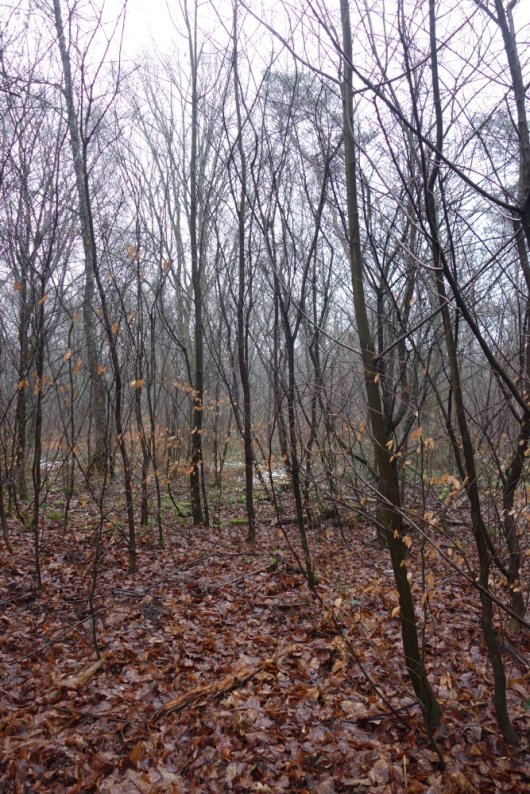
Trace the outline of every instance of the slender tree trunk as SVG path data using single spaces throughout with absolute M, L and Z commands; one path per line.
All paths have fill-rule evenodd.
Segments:
M 503 488 L 503 517 L 504 537 L 509 553 L 507 576 L 510 593 L 511 607 L 516 616 L 525 619 L 525 602 L 519 579 L 522 559 L 522 553 L 514 511 L 514 503 L 516 491 L 521 482 L 525 467 L 530 438 L 530 410 L 522 413 L 519 433 L 511 460 L 505 473 Z M 517 220 L 514 224 L 520 265 L 526 282 L 527 296 L 521 344 L 522 348 L 521 359 L 521 378 L 525 388 L 530 389 L 530 268 L 524 235 L 520 224 Z M 513 616 L 509 625 L 512 631 L 520 631 L 523 625 Z
M 288 469 L 288 456 L 287 433 L 283 409 L 283 397 L 282 393 L 280 372 L 283 365 L 283 357 L 280 348 L 279 296 L 275 288 L 274 302 L 273 339 L 273 371 L 272 375 L 273 403 L 273 424 L 277 424 L 279 446 L 282 460 Z
M 144 323 L 143 300 L 141 280 L 139 233 L 137 229 L 137 237 L 135 249 L 135 256 L 137 260 L 136 287 L 137 315 L 135 347 L 136 345 L 135 390 L 134 401 L 136 426 L 141 448 L 141 482 L 140 486 L 141 492 L 140 525 L 144 527 L 148 527 L 149 517 L 149 507 L 148 478 L 150 463 L 150 449 L 145 430 L 142 412 L 142 395 L 144 387 L 144 372 L 147 366 L 144 339 Z
M 5 508 L 4 497 L 4 483 L 3 474 L 0 468 L 0 523 L 2 531 L 2 537 L 7 550 L 11 554 L 15 553 L 10 539 L 9 530 Z
M 348 0 L 340 0 L 343 40 L 344 64 L 343 98 L 345 159 L 350 263 L 355 314 L 362 356 L 366 392 L 376 460 L 379 473 L 382 499 L 381 517 L 384 524 L 400 604 L 402 638 L 406 664 L 413 688 L 423 713 L 426 724 L 432 730 L 440 725 L 441 709 L 429 682 L 419 644 L 417 624 L 411 588 L 407 576 L 405 548 L 401 538 L 402 524 L 400 509 L 400 491 L 396 464 L 386 446 L 388 441 L 386 434 L 378 383 L 378 372 L 374 364 L 375 351 L 368 320 L 365 295 L 357 194 L 356 157 L 353 131 L 352 56 L 351 26 Z
M 501 31 L 509 68 L 516 107 L 517 128 L 519 149 L 519 174 L 518 197 L 520 217 L 514 220 L 519 259 L 527 287 L 527 304 L 525 321 L 524 370 L 526 392 L 530 391 L 530 270 L 528 262 L 528 250 L 530 246 L 530 130 L 528 120 L 526 101 L 527 90 L 518 53 L 511 9 L 515 3 L 510 3 L 506 11 L 502 0 L 494 0 L 498 24 Z M 509 572 L 508 577 L 513 611 L 522 618 L 525 613 L 524 600 L 518 582 L 521 559 L 521 551 L 513 511 L 514 496 L 524 470 L 525 456 L 530 436 L 530 411 L 524 411 L 522 419 L 518 443 L 507 471 L 503 495 L 504 526 L 505 538 L 510 553 Z M 514 618 L 511 628 L 518 629 L 521 625 Z
M 245 477 L 245 495 L 248 526 L 247 542 L 254 545 L 256 538 L 256 525 L 253 492 L 253 467 L 254 457 L 252 439 L 251 412 L 251 394 L 249 370 L 248 339 L 248 322 L 245 309 L 246 299 L 250 297 L 250 286 L 247 280 L 245 245 L 246 195 L 247 187 L 247 164 L 243 141 L 243 132 L 238 64 L 237 31 L 237 14 L 238 0 L 234 1 L 233 37 L 233 62 L 234 92 L 237 122 L 237 138 L 240 166 L 240 176 L 241 184 L 239 202 L 237 209 L 238 229 L 238 285 L 237 308 L 237 340 L 239 372 L 243 396 L 243 430 Z
M 316 581 L 313 570 L 305 523 L 300 472 L 300 464 L 297 445 L 297 436 L 295 402 L 295 372 L 294 339 L 290 330 L 288 318 L 284 315 L 284 327 L 286 339 L 288 370 L 287 402 L 289 453 L 289 468 L 295 505 L 295 511 L 305 566 L 305 572 L 309 586 L 314 588 Z
M 462 444 L 462 457 L 466 474 L 466 490 L 470 506 L 473 533 L 478 551 L 482 630 L 493 672 L 494 688 L 494 705 L 499 726 L 506 741 L 514 745 L 519 741 L 508 714 L 506 698 L 506 681 L 502 651 L 502 643 L 494 624 L 493 603 L 488 593 L 490 568 L 490 556 L 486 528 L 482 514 L 474 449 L 468 426 L 456 347 L 445 288 L 444 275 L 448 269 L 440 241 L 434 189 L 438 180 L 441 154 L 443 146 L 443 118 L 439 82 L 436 31 L 436 13 L 434 4 L 429 3 L 429 14 L 431 66 L 434 105 L 436 120 L 436 143 L 437 153 L 429 174 L 425 176 L 425 198 L 435 272 L 435 277 L 447 348 L 453 400 Z
M 44 356 L 44 304 L 40 304 L 37 316 L 38 317 L 35 361 L 35 392 L 36 396 L 35 405 L 34 451 L 32 472 L 33 484 L 33 503 L 32 528 L 34 543 L 34 554 L 35 572 L 37 588 L 40 589 L 42 584 L 40 550 L 40 520 L 42 467 L 42 412 L 43 390 Z
M 150 454 L 150 459 L 153 467 L 156 495 L 156 518 L 158 529 L 158 541 L 161 548 L 164 546 L 164 535 L 162 521 L 162 500 L 160 479 L 160 475 L 158 465 L 159 457 L 162 458 L 162 453 L 159 454 L 156 429 L 156 415 L 155 406 L 153 402 L 152 390 L 157 382 L 156 348 L 157 344 L 155 315 L 153 310 L 151 310 L 150 319 L 150 363 L 148 381 L 146 385 L 146 395 L 149 414 L 150 432 L 149 446 Z
M 27 433 L 27 393 L 29 385 L 28 379 L 29 361 L 29 344 L 28 340 L 29 324 L 28 288 L 24 264 L 22 265 L 19 295 L 20 295 L 20 307 L 18 332 L 19 342 L 18 387 L 15 414 L 15 447 L 14 461 L 16 476 L 16 485 L 19 498 L 24 501 L 28 498 L 28 491 L 26 475 Z
M 108 454 L 106 410 L 106 395 L 102 376 L 99 370 L 98 349 L 95 325 L 95 271 L 97 267 L 97 257 L 93 226 L 88 204 L 89 198 L 86 163 L 86 148 L 80 132 L 75 102 L 70 59 L 64 29 L 60 0 L 53 0 L 55 24 L 62 65 L 69 134 L 76 183 L 85 267 L 85 276 L 82 306 L 88 369 L 91 387 L 91 410 L 95 432 L 95 445 L 88 467 L 89 473 L 101 471 L 108 465 Z
M 518 617 L 525 619 L 525 603 L 519 579 L 522 555 L 514 512 L 514 499 L 516 490 L 520 482 L 526 460 L 525 455 L 530 437 L 530 415 L 526 414 L 523 419 L 515 450 L 507 470 L 503 490 L 503 523 L 505 540 L 509 551 L 508 574 L 507 578 L 510 591 L 511 609 Z M 522 623 L 513 617 L 509 624 L 513 631 L 519 631 L 522 627 Z
M 189 188 L 190 193 L 189 206 L 189 222 L 194 319 L 194 374 L 192 406 L 191 453 L 190 489 L 192 515 L 194 524 L 208 523 L 208 514 L 204 484 L 202 431 L 203 427 L 204 395 L 204 346 L 202 265 L 199 254 L 198 233 L 198 195 L 197 180 L 198 158 L 198 91 L 197 84 L 198 76 L 197 31 L 196 8 L 193 29 L 187 18 L 192 90 L 191 99 L 191 142 Z
M 109 461 L 106 420 L 106 395 L 102 379 L 98 371 L 97 345 L 94 325 L 95 293 L 97 287 L 102 310 L 104 325 L 111 356 L 115 389 L 114 418 L 117 442 L 122 459 L 127 512 L 129 568 L 130 573 L 136 572 L 136 544 L 132 481 L 129 458 L 125 439 L 122 412 L 123 384 L 116 344 L 116 335 L 111 322 L 107 305 L 105 289 L 99 270 L 89 187 L 86 141 L 82 141 L 76 112 L 70 62 L 61 13 L 60 0 L 54 0 L 55 22 L 63 70 L 64 88 L 68 117 L 68 124 L 78 198 L 85 264 L 85 286 L 83 300 L 83 311 L 89 372 L 92 390 L 92 404 L 96 438 L 96 445 L 92 459 L 89 463 L 89 473 L 96 470 L 105 471 Z
M 120 363 L 118 356 L 116 336 L 120 329 L 114 329 L 110 319 L 104 285 L 99 271 L 96 267 L 94 275 L 100 299 L 105 330 L 110 351 L 115 387 L 114 416 L 116 439 L 122 461 L 128 530 L 128 568 L 130 573 L 135 573 L 137 569 L 137 559 L 132 476 L 128 451 L 125 436 L 125 429 L 123 421 L 123 382 Z
M 75 395 L 73 371 L 73 358 L 70 356 L 67 363 L 68 369 L 68 387 L 69 391 L 68 402 L 68 420 L 65 424 L 65 430 L 67 449 L 65 465 L 65 499 L 63 523 L 64 533 L 67 530 L 70 507 L 74 492 L 76 457 L 75 451 L 76 433 L 76 416 L 74 400 Z M 70 324 L 68 336 L 68 347 L 70 351 L 72 350 L 74 326 L 75 319 L 72 317 Z

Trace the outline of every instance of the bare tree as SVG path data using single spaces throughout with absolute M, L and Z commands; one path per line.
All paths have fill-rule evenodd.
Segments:
M 85 263 L 85 282 L 83 300 L 83 317 L 86 340 L 87 360 L 92 389 L 92 410 L 95 429 L 95 449 L 89 466 L 90 470 L 103 470 L 107 465 L 108 451 L 106 409 L 106 397 L 99 365 L 95 321 L 95 273 L 98 266 L 97 257 L 97 243 L 90 197 L 88 151 L 90 139 L 95 132 L 95 127 L 90 130 L 84 125 L 92 110 L 83 107 L 81 118 L 77 109 L 69 45 L 65 33 L 60 0 L 54 0 L 53 9 L 56 32 L 63 73 L 63 88 L 66 106 L 68 129 L 77 191 L 82 241 Z
M 348 0 L 341 0 L 343 65 L 344 74 L 343 89 L 345 160 L 347 192 L 349 247 L 354 305 L 362 357 L 366 392 L 373 437 L 374 449 L 380 480 L 379 486 L 382 500 L 381 517 L 392 562 L 393 571 L 400 602 L 402 635 L 406 664 L 416 696 L 423 712 L 426 723 L 431 730 L 439 725 L 441 717 L 441 708 L 428 680 L 423 657 L 420 651 L 414 606 L 410 584 L 407 577 L 405 546 L 402 537 L 402 523 L 399 482 L 396 459 L 392 452 L 392 439 L 384 426 L 382 402 L 379 389 L 380 374 L 378 370 L 376 351 L 371 334 L 366 307 L 357 192 L 357 170 L 353 120 L 352 83 L 352 42 Z

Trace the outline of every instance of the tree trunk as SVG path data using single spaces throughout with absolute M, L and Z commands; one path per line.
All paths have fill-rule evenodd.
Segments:
M 456 347 L 445 288 L 444 276 L 449 270 L 440 241 L 434 189 L 438 180 L 441 154 L 443 146 L 443 122 L 438 70 L 435 7 L 431 2 L 429 11 L 431 69 L 434 107 L 436 119 L 436 154 L 429 175 L 425 174 L 425 202 L 430 234 L 436 286 L 443 323 L 451 380 L 452 393 L 462 446 L 462 457 L 466 474 L 466 490 L 470 506 L 473 533 L 478 551 L 482 630 L 493 672 L 494 688 L 494 704 L 498 723 L 505 740 L 512 744 L 517 744 L 518 738 L 508 714 L 506 698 L 506 682 L 502 652 L 502 642 L 494 626 L 493 603 L 488 593 L 490 568 L 490 560 L 487 533 L 482 514 L 474 449 L 468 426 Z
M 16 475 L 16 485 L 19 498 L 24 501 L 28 498 L 28 491 L 26 475 L 27 417 L 27 393 L 29 385 L 28 379 L 29 363 L 29 347 L 28 340 L 29 322 L 28 285 L 24 265 L 21 266 L 20 294 L 20 305 L 18 335 L 19 339 L 18 386 L 15 415 L 15 438 L 14 463 Z
M 70 61 L 67 49 L 61 13 L 60 0 L 54 0 L 55 22 L 63 70 L 65 95 L 68 115 L 68 124 L 78 198 L 85 264 L 85 286 L 83 298 L 83 310 L 88 362 L 92 391 L 92 405 L 96 436 L 95 450 L 88 468 L 89 472 L 106 470 L 109 460 L 106 420 L 106 396 L 103 381 L 98 371 L 97 345 L 93 321 L 95 292 L 97 288 L 101 305 L 104 325 L 111 356 L 115 388 L 114 418 L 117 442 L 122 460 L 127 511 L 129 570 L 133 574 L 136 570 L 136 541 L 131 471 L 125 438 L 122 415 L 123 383 L 116 345 L 116 336 L 108 312 L 105 288 L 99 271 L 89 187 L 86 141 L 81 139 L 75 105 Z
M 3 540 L 7 550 L 11 554 L 15 553 L 10 539 L 4 501 L 4 481 L 2 472 L 0 468 L 0 522 Z
M 243 144 L 243 132 L 238 65 L 237 32 L 237 0 L 235 0 L 234 7 L 233 34 L 233 60 L 234 92 L 237 123 L 237 139 L 240 164 L 240 175 L 241 185 L 239 203 L 237 210 L 238 234 L 238 284 L 237 307 L 237 339 L 239 372 L 243 396 L 243 429 L 245 480 L 245 498 L 248 526 L 247 541 L 254 545 L 256 538 L 256 526 L 253 493 L 253 467 L 254 457 L 252 439 L 251 414 L 251 395 L 249 371 L 248 340 L 248 325 L 245 309 L 246 297 L 250 292 L 246 270 L 245 241 L 246 197 L 247 185 L 247 167 L 246 156 Z
M 88 473 L 101 472 L 108 465 L 108 455 L 106 408 L 106 395 L 102 376 L 99 369 L 98 350 L 95 323 L 95 271 L 97 267 L 97 258 L 92 219 L 88 204 L 88 186 L 86 176 L 86 148 L 80 132 L 75 102 L 70 60 L 63 24 L 60 0 L 53 0 L 55 24 L 64 77 L 64 94 L 66 102 L 69 136 L 76 182 L 85 267 L 85 277 L 82 306 L 88 369 L 91 387 L 91 410 L 95 431 L 95 443 L 94 450 L 88 465 Z
M 194 317 L 194 373 L 192 405 L 191 454 L 190 489 L 192 515 L 194 524 L 208 524 L 208 511 L 204 483 L 202 435 L 204 404 L 204 350 L 202 265 L 199 254 L 198 233 L 198 192 L 197 187 L 198 151 L 198 92 L 197 83 L 198 75 L 197 42 L 196 37 L 197 29 L 196 8 L 192 32 L 188 16 L 186 15 L 191 72 L 191 140 L 189 189 L 190 193 L 188 222 L 190 235 L 191 265 Z
M 401 613 L 401 629 L 406 664 L 413 688 L 424 715 L 425 722 L 430 730 L 437 728 L 441 720 L 441 709 L 429 682 L 419 645 L 417 625 L 411 589 L 407 576 L 405 548 L 401 538 L 402 523 L 400 509 L 400 492 L 396 466 L 386 445 L 389 440 L 386 435 L 378 384 L 378 371 L 374 365 L 375 353 L 366 307 L 357 195 L 356 156 L 353 131 L 352 56 L 351 26 L 348 0 L 340 0 L 344 52 L 343 111 L 349 249 L 354 306 L 363 364 L 365 385 L 375 453 L 380 480 L 380 489 L 383 502 L 381 513 L 398 593 Z

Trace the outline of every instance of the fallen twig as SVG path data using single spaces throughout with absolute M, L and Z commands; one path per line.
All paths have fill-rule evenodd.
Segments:
M 211 590 L 215 590 L 222 589 L 229 585 L 236 584 L 248 578 L 258 574 L 268 572 L 270 569 L 270 563 L 268 565 L 262 568 L 252 570 L 233 579 L 227 580 L 218 584 L 207 585 L 207 589 Z
M 260 663 L 252 667 L 244 667 L 214 683 L 196 687 L 161 706 L 155 713 L 153 719 L 157 721 L 175 712 L 181 711 L 199 700 L 215 698 L 245 684 L 264 669 L 278 663 L 278 661 L 296 649 L 297 645 L 290 645 L 289 647 L 274 657 L 265 659 Z
M 100 658 L 86 668 L 76 676 L 69 676 L 58 681 L 57 680 L 57 685 L 71 689 L 76 689 L 84 685 L 104 664 L 104 659 Z
M 57 642 L 73 630 L 92 618 L 88 615 L 68 627 L 57 635 L 34 650 L 20 658 L 20 662 L 27 660 L 39 654 L 39 653 Z M 98 617 L 103 613 L 112 608 L 115 604 L 111 604 L 101 608 L 95 613 L 94 617 Z

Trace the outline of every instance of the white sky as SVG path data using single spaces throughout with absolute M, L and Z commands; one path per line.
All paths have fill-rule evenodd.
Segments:
M 163 51 L 169 50 L 176 35 L 174 27 L 169 21 L 169 14 L 166 0 L 128 0 L 125 35 L 125 46 L 127 54 L 131 57 L 145 49 L 150 50 L 154 47 Z
M 127 0 L 127 7 L 125 40 L 124 45 L 127 56 L 131 58 L 145 50 L 167 52 L 179 47 L 188 48 L 182 36 L 184 29 L 182 21 L 181 3 L 177 0 Z M 232 0 L 221 0 L 211 3 L 206 0 L 199 0 L 199 27 L 206 36 L 219 41 L 226 40 L 222 20 L 230 27 L 232 16 Z M 249 5 L 259 13 L 265 4 L 268 8 L 268 13 L 277 4 L 272 0 L 265 3 L 261 0 L 249 0 Z M 258 23 L 246 19 L 247 33 L 257 38 Z M 261 28 L 259 42 L 264 43 L 269 37 Z M 189 0 L 188 5 L 191 14 L 195 0 Z M 240 20 L 248 16 L 245 11 L 240 9 Z M 120 0 L 109 0 L 117 4 Z

